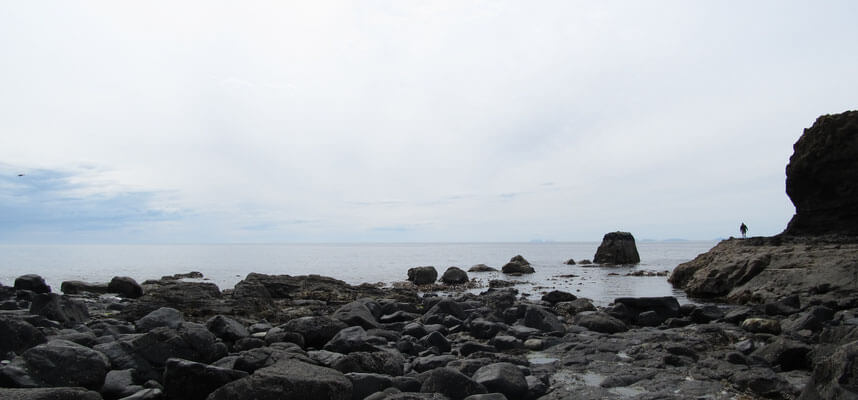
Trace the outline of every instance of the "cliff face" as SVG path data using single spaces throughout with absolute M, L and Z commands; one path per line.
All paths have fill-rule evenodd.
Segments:
M 803 134 L 794 146 L 794 152 L 786 169 L 786 192 L 796 207 L 796 213 L 783 234 L 770 238 L 732 239 L 725 241 L 691 261 L 677 266 L 669 278 L 674 287 L 684 289 L 691 297 L 723 299 L 733 303 L 764 303 L 797 293 L 804 301 L 821 296 L 833 300 L 858 297 L 858 110 L 840 114 L 820 116 Z
M 858 236 L 858 111 L 850 111 L 841 114 L 820 116 L 810 128 L 806 129 L 794 146 L 794 152 L 786 168 L 786 192 L 797 209 L 784 234 L 798 235 L 840 234 L 854 236 Z

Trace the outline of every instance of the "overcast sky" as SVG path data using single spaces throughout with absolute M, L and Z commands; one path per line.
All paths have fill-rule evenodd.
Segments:
M 855 109 L 858 96 L 858 1 L 457 1 L 132 2 L 21 1 L 0 3 L 0 243 L 115 243 L 284 242 L 600 240 L 604 233 L 624 229 L 639 239 L 713 239 L 737 234 L 743 220 L 755 236 L 782 232 L 795 209 L 784 192 L 784 170 L 798 136 L 820 115 Z

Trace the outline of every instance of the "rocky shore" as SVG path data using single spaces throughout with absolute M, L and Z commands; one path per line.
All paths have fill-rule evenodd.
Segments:
M 849 336 L 858 311 L 853 304 L 798 304 L 793 296 L 761 307 L 732 308 L 714 305 L 680 305 L 675 298 L 620 298 L 610 307 L 597 309 L 590 301 L 565 292 L 548 292 L 539 300 L 524 300 L 513 288 L 489 289 L 479 294 L 463 292 L 446 297 L 423 292 L 412 283 L 384 289 L 369 285 L 353 286 L 329 277 L 250 274 L 232 290 L 220 291 L 213 284 L 166 277 L 138 285 L 126 278 L 116 278 L 128 286 L 122 296 L 66 286 L 76 294 L 54 295 L 37 276 L 23 276 L 14 287 L 1 286 L 0 345 L 4 360 L 0 375 L 0 398 L 33 399 L 247 399 L 292 398 L 346 399 L 484 399 L 635 398 L 644 399 L 725 398 L 793 398 L 808 390 L 816 348 L 813 339 Z

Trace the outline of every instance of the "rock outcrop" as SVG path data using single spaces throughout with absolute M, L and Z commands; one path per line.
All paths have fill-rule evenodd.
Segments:
M 636 264 L 640 262 L 640 257 L 636 247 L 635 240 L 632 234 L 628 232 L 617 232 L 605 233 L 602 242 L 598 248 L 593 261 L 598 264 Z
M 810 128 L 806 129 L 794 146 L 794 152 L 786 168 L 786 192 L 797 209 L 784 234 L 793 235 L 808 235 L 835 234 L 858 236 L 858 164 L 858 111 L 849 111 L 840 114 L 820 116 Z

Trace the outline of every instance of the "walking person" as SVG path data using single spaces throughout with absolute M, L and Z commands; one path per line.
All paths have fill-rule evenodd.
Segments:
M 743 238 L 745 238 L 748 230 L 748 228 L 743 221 L 740 226 L 740 231 Z

